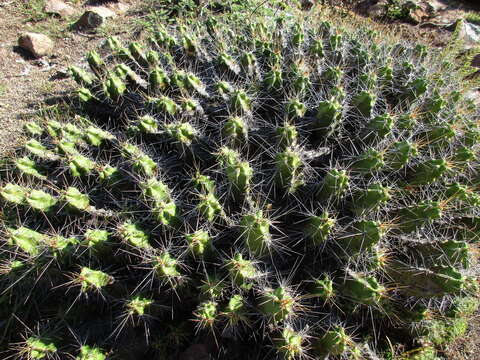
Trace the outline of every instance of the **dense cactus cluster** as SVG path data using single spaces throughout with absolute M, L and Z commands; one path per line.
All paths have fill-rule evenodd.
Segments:
M 17 158 L 5 164 L 0 185 L 4 238 L 1 269 L 3 350 L 22 359 L 74 358 L 79 359 L 171 359 L 195 342 L 213 343 L 211 353 L 219 358 L 253 359 L 323 357 L 363 359 L 394 344 L 416 347 L 438 337 L 440 327 L 461 321 L 476 309 L 477 281 L 475 247 L 480 232 L 477 144 L 480 135 L 476 109 L 461 97 L 450 63 L 436 60 L 421 46 L 381 43 L 372 31 L 345 32 L 326 22 L 311 24 L 281 16 L 261 22 L 229 26 L 212 17 L 201 25 L 159 29 L 146 43 L 121 44 L 115 37 L 106 40 L 107 54 L 88 53 L 89 70 L 71 66 L 72 78 L 80 84 L 78 95 L 81 111 L 75 119 L 50 119 L 25 125 L 30 138 Z

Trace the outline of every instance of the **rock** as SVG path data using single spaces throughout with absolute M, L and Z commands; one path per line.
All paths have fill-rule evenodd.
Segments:
M 382 17 L 385 15 L 388 3 L 387 1 L 380 1 L 368 7 L 367 11 L 367 15 L 371 17 Z
M 20 36 L 18 40 L 18 44 L 20 48 L 24 49 L 33 55 L 33 57 L 38 58 L 51 54 L 53 50 L 54 46 L 54 42 L 47 36 L 43 34 L 27 32 Z
M 440 11 L 446 10 L 448 7 L 449 6 L 445 3 L 438 0 L 428 0 L 426 3 L 426 8 L 432 15 Z
M 67 4 L 60 0 L 47 0 L 46 5 L 45 3 L 44 11 L 49 14 L 54 14 L 64 18 L 71 16 L 75 13 L 75 9 L 71 6 Z
M 194 344 L 190 346 L 179 356 L 179 360 L 206 360 L 210 359 L 210 356 L 206 345 L 202 344 Z
M 80 18 L 76 23 L 75 26 L 79 28 L 84 28 L 93 29 L 101 26 L 105 23 L 107 19 L 116 15 L 116 13 L 106 7 L 100 6 L 98 7 L 90 7 Z
M 369 5 L 366 9 L 366 15 L 376 18 L 380 18 L 385 16 L 391 20 L 399 20 L 417 24 L 430 17 L 430 12 L 425 4 L 412 0 L 403 0 L 396 3 L 392 3 L 387 0 L 380 0 L 373 4 Z
M 458 35 L 459 39 L 463 40 L 465 44 L 465 49 L 469 49 L 480 45 L 480 26 L 468 22 L 464 20 L 457 20 L 455 23 L 447 27 L 448 30 L 455 31 L 458 29 Z
M 480 41 L 480 26 L 478 25 L 467 22 L 464 22 L 464 28 L 466 39 L 466 40 L 470 42 L 475 43 L 478 45 Z
M 406 21 L 416 25 L 422 22 L 426 19 L 430 17 L 430 13 L 427 6 L 424 2 L 420 2 L 416 0 L 403 0 L 397 5 L 398 9 L 403 15 L 400 20 Z
M 314 1 L 312 0 L 302 0 L 301 5 L 303 11 L 308 11 L 313 7 L 314 3 Z
M 33 64 L 39 67 L 44 68 L 51 67 L 50 63 L 47 61 L 43 59 L 38 59 L 34 61 Z
M 105 5 L 106 7 L 114 12 L 119 15 L 125 14 L 128 10 L 129 9 L 129 5 L 121 2 L 110 2 Z
M 96 12 L 96 13 L 101 15 L 106 18 L 111 17 L 115 17 L 115 12 L 107 6 L 108 4 L 100 6 L 89 6 L 87 7 L 87 11 L 91 11 Z M 112 6 L 119 3 L 108 3 Z
M 416 8 L 410 9 L 409 16 L 409 18 L 414 24 L 418 24 L 424 21 L 430 17 L 429 13 L 424 9 L 420 7 L 418 7 Z
M 478 54 L 472 59 L 471 66 L 473 67 L 480 68 L 480 54 Z

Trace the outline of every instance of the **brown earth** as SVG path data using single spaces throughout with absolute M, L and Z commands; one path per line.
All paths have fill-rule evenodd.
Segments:
M 109 35 L 116 35 L 124 39 L 130 39 L 139 34 L 132 31 L 136 19 L 135 12 L 141 1 L 125 0 L 123 2 L 130 5 L 130 9 L 127 13 L 112 19 L 108 19 L 108 25 L 96 32 L 84 32 L 72 29 L 72 25 L 85 10 L 88 3 L 78 1 L 65 1 L 77 10 L 75 15 L 64 19 L 43 13 L 43 0 L 26 0 L 18 1 L 0 0 L 0 146 L 0 155 L 14 148 L 21 140 L 22 123 L 26 119 L 33 117 L 38 110 L 57 104 L 62 101 L 62 97 L 72 89 L 73 83 L 67 76 L 66 71 L 68 65 L 77 65 L 81 63 L 86 52 L 99 46 L 104 38 Z M 55 42 L 55 48 L 52 56 L 36 60 L 17 46 L 17 40 L 20 34 L 26 31 L 41 32 L 51 37 Z

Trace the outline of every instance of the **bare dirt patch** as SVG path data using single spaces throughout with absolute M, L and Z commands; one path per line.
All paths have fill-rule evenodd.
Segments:
M 84 61 L 84 56 L 87 51 L 98 47 L 106 35 L 117 35 L 122 38 L 128 39 L 135 35 L 131 31 L 134 18 L 133 8 L 142 1 L 123 1 L 129 4 L 132 10 L 113 19 L 109 19 L 108 24 L 94 33 L 86 33 L 74 30 L 71 26 L 92 2 L 71 1 L 66 3 L 76 8 L 76 14 L 66 18 L 61 18 L 43 13 L 43 1 L 38 0 L 20 1 L 0 0 L 0 145 L 0 155 L 12 149 L 22 140 L 21 135 L 22 125 L 25 120 L 35 116 L 37 110 L 63 102 L 63 97 L 70 92 L 74 84 L 66 74 L 67 66 L 72 65 L 78 65 Z M 53 55 L 36 60 L 17 46 L 18 36 L 25 31 L 38 32 L 46 34 L 55 41 L 55 47 Z

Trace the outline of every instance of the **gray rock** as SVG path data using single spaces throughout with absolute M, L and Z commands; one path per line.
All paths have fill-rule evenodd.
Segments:
M 126 14 L 129 9 L 129 5 L 121 2 L 111 2 L 106 4 L 106 7 L 114 12 L 119 15 Z
M 427 10 L 432 13 L 436 13 L 436 12 L 444 10 L 448 8 L 448 5 L 444 2 L 442 2 L 438 0 L 430 0 L 426 1 Z
M 84 13 L 76 23 L 75 26 L 79 28 L 93 29 L 104 25 L 108 18 L 116 16 L 115 12 L 105 7 L 91 7 Z
M 402 9 L 408 12 L 407 18 L 410 22 L 414 24 L 418 24 L 423 22 L 432 16 L 432 9 L 429 5 L 427 1 L 409 0 L 402 3 Z
M 47 0 L 45 4 L 44 11 L 49 14 L 54 14 L 64 18 L 71 16 L 75 13 L 75 9 L 71 6 L 67 4 L 60 0 Z
M 472 59 L 471 66 L 473 67 L 480 68 L 480 54 L 478 54 Z
M 460 20 L 455 23 L 455 28 L 459 27 L 459 38 L 463 40 L 467 49 L 480 45 L 480 26 L 468 22 L 464 20 Z
M 313 7 L 314 3 L 314 1 L 312 0 L 302 0 L 301 4 L 302 10 L 307 11 L 308 11 Z
M 53 50 L 54 46 L 54 42 L 47 36 L 43 34 L 37 33 L 28 32 L 23 34 L 19 37 L 18 42 L 19 47 L 29 52 L 33 57 L 38 58 L 51 54 Z
M 386 0 L 382 0 L 368 7 L 367 11 L 367 15 L 371 17 L 381 17 L 385 15 L 388 3 Z

